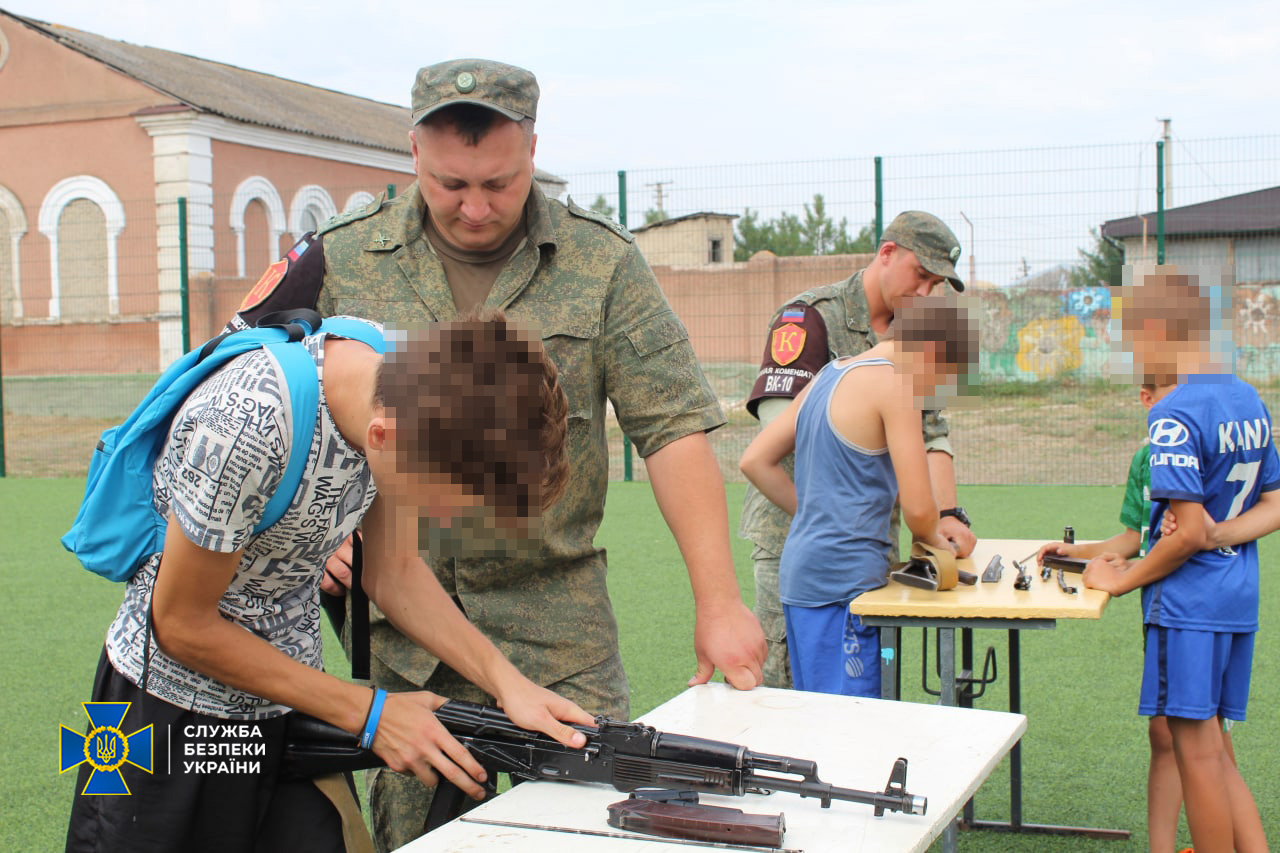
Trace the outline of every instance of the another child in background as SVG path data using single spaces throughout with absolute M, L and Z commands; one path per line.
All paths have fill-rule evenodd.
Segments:
M 886 584 L 894 548 L 887 535 L 896 499 L 914 539 L 951 551 L 953 546 L 937 532 L 938 507 L 933 495 L 920 426 L 922 403 L 976 360 L 976 329 L 953 299 L 940 294 L 906 300 L 886 339 L 858 357 L 838 359 L 826 365 L 789 407 L 762 430 L 741 457 L 740 469 L 766 497 L 794 516 L 780 563 L 779 586 L 784 609 L 793 679 L 796 689 L 878 698 L 880 693 L 879 634 L 848 611 L 852 598 Z M 780 462 L 795 451 L 794 483 Z
M 1224 372 L 1208 345 L 1212 308 L 1194 277 L 1160 266 L 1140 276 L 1141 286 L 1126 287 L 1121 312 L 1123 339 L 1145 381 L 1172 388 L 1149 411 L 1151 494 L 1156 514 L 1171 508 L 1179 523 L 1168 535 L 1153 530 L 1150 552 L 1131 564 L 1115 553 L 1092 558 L 1084 573 L 1084 584 L 1117 595 L 1142 587 L 1146 646 L 1139 714 L 1167 718 L 1193 843 L 1199 852 L 1267 850 L 1265 836 L 1252 794 L 1233 763 L 1222 736 L 1223 719 L 1245 719 L 1254 638 L 1258 625 L 1258 561 L 1254 542 L 1215 550 L 1205 515 L 1220 524 L 1259 504 L 1280 501 L 1280 461 L 1271 442 L 1271 418 L 1252 386 Z

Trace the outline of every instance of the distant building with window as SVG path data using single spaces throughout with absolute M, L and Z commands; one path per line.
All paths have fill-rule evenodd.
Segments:
M 1172 264 L 1233 266 L 1237 284 L 1280 283 L 1280 186 L 1169 209 L 1164 212 L 1165 261 Z M 1155 264 L 1157 255 L 1157 213 L 1153 212 L 1107 221 L 1100 228 L 1103 236 L 1123 243 L 1126 263 Z
M 734 239 L 734 221 L 738 215 L 709 212 L 698 212 L 658 221 L 630 229 L 636 239 L 636 245 L 651 265 L 680 266 L 701 266 L 733 263 Z
M 59 372 L 155 371 L 181 352 L 179 198 L 186 198 L 192 341 L 220 327 L 267 265 L 281 256 L 300 236 L 336 214 L 369 203 L 391 184 L 402 192 L 414 179 L 408 141 L 409 109 L 190 56 L 129 43 L 0 11 L 0 314 L 5 374 L 49 371 L 54 361 Z M 565 181 L 540 171 L 534 175 L 550 196 L 563 194 Z M 414 68 L 405 67 L 406 95 Z

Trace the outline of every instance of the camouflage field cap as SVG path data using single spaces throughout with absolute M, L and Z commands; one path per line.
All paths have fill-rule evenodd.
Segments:
M 535 119 L 539 92 L 537 81 L 531 72 L 514 66 L 484 59 L 459 59 L 427 66 L 419 70 L 412 91 L 412 120 L 415 125 L 437 110 L 454 104 L 465 103 L 474 104 L 492 109 L 512 120 Z
M 915 253 L 922 266 L 931 273 L 948 279 L 956 291 L 964 291 L 964 283 L 958 275 L 954 265 L 961 255 L 961 248 L 958 240 L 949 227 L 932 214 L 920 211 L 904 211 L 897 216 L 882 233 L 881 241 L 890 241 Z

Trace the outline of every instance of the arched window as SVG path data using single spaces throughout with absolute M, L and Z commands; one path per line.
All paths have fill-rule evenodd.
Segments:
M 374 195 L 366 191 L 357 191 L 348 197 L 343 208 L 343 213 L 348 213 L 357 208 L 365 206 L 375 199 Z
M 22 207 L 16 196 L 4 187 L 0 185 L 0 318 L 7 322 L 22 318 L 24 313 L 21 292 L 20 267 L 20 242 L 28 229 L 28 223 Z
M 261 202 L 267 213 L 270 257 L 253 259 L 255 269 L 262 268 L 278 259 L 280 239 L 286 229 L 284 209 L 280 195 L 268 180 L 260 176 L 253 176 L 242 181 L 233 193 L 230 211 L 230 227 L 236 235 L 237 251 L 237 276 L 243 278 L 246 274 L 245 239 L 245 209 L 255 199 Z
M 119 314 L 117 243 L 119 235 L 125 226 L 124 209 L 117 196 L 106 183 L 96 177 L 81 175 L 59 181 L 46 195 L 39 213 L 38 229 L 50 242 L 50 272 L 51 288 L 49 316 L 56 319 L 63 316 L 63 284 L 70 286 L 75 298 L 74 303 L 69 302 L 67 316 L 90 317 Z M 101 283 L 96 279 L 100 272 L 106 275 L 105 305 L 102 301 Z M 65 270 L 69 277 L 64 281 L 62 264 L 72 264 L 72 269 Z
M 295 240 L 300 239 L 304 233 L 318 230 L 319 226 L 337 213 L 336 207 L 328 192 L 318 185 L 308 185 L 301 188 L 295 193 L 291 202 L 289 218 L 289 230 Z

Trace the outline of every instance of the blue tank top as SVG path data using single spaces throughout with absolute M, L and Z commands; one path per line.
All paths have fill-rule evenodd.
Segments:
M 794 476 L 797 494 L 797 507 L 780 560 L 779 590 L 782 603 L 793 606 L 814 607 L 847 602 L 861 593 L 886 585 L 892 550 L 889 535 L 891 514 L 897 495 L 896 477 L 887 447 L 871 450 L 859 447 L 837 432 L 831 422 L 830 401 L 838 383 L 855 368 L 892 363 L 879 358 L 826 365 L 812 381 L 812 388 L 797 414 Z

